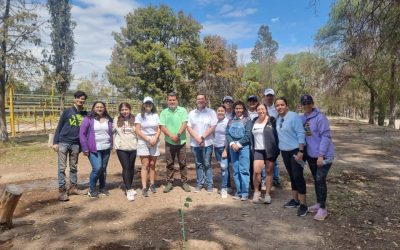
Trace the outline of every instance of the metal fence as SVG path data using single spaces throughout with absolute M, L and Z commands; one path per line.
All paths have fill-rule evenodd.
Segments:
M 6 113 L 7 129 L 12 137 L 25 133 L 32 133 L 45 132 L 56 129 L 60 114 L 60 95 L 54 95 L 44 94 L 30 92 L 18 93 L 11 88 L 9 88 L 6 100 Z M 122 102 L 129 102 L 132 106 L 132 113 L 135 114 L 140 111 L 141 103 L 137 100 L 132 100 L 119 96 L 89 96 L 86 102 L 86 108 L 90 111 L 93 101 L 98 100 L 105 102 L 110 115 L 114 116 L 118 114 L 118 105 Z M 74 99 L 73 94 L 65 96 L 65 108 L 72 106 Z

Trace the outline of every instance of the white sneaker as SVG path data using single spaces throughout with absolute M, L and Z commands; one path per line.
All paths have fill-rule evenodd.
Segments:
M 131 189 L 133 195 L 136 195 L 138 193 L 134 190 L 136 189 Z
M 129 189 L 131 190 L 127 190 L 126 194 L 128 201 L 134 201 L 135 197 L 134 196 L 134 192 L 133 191 L 135 190 Z
M 264 199 L 264 203 L 267 204 L 271 204 L 272 199 L 271 199 L 270 195 L 266 194 Z
M 225 199 L 226 197 L 227 199 L 228 193 L 226 189 L 221 189 L 221 198 Z

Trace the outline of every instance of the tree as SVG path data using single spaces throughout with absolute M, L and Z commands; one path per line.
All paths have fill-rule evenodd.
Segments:
M 23 79 L 26 75 L 31 74 L 32 66 L 36 61 L 29 48 L 32 45 L 39 45 L 41 41 L 38 34 L 38 30 L 41 25 L 35 12 L 38 6 L 34 4 L 28 8 L 23 0 L 2 0 L 0 3 L 1 14 L 0 19 L 0 101 L 0 140 L 5 143 L 8 139 L 6 124 L 5 102 L 6 88 L 11 78 L 18 79 Z
M 176 14 L 168 6 L 162 5 L 158 7 L 151 6 L 137 9 L 126 16 L 126 27 L 121 28 L 121 33 L 114 33 L 116 43 L 113 50 L 111 62 L 107 67 L 108 77 L 111 84 L 117 87 L 119 91 L 128 97 L 142 99 L 146 94 L 158 99 L 164 99 L 165 92 L 176 91 L 182 94 L 181 98 L 183 102 L 189 101 L 195 90 L 194 82 L 199 78 L 199 73 L 204 68 L 205 56 L 204 51 L 201 45 L 199 32 L 202 26 L 190 16 L 186 16 L 182 11 Z
M 53 55 L 50 56 L 50 63 L 54 68 L 54 78 L 56 81 L 56 88 L 60 94 L 60 111 L 61 113 L 64 109 L 65 94 L 69 87 L 72 79 L 71 73 L 72 69 L 72 61 L 74 57 L 74 44 L 73 31 L 75 24 L 71 19 L 71 5 L 69 0 L 48 0 L 47 4 L 50 15 L 50 21 L 52 30 L 50 35 L 52 43 Z

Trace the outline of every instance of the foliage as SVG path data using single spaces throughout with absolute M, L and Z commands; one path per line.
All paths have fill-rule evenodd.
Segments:
M 185 208 L 189 208 L 192 201 L 193 200 L 189 197 L 186 197 L 185 202 L 184 200 L 183 206 L 179 209 L 178 210 L 180 218 L 180 222 L 181 228 L 182 239 L 184 243 L 184 245 L 186 245 L 187 238 L 186 237 L 186 231 L 185 224 L 186 224 L 184 216 L 185 215 L 184 212 Z M 187 247 L 183 247 L 185 248 Z
M 23 79 L 33 74 L 31 65 L 35 64 L 37 60 L 33 55 L 30 46 L 38 46 L 41 42 L 38 31 L 42 23 L 40 21 L 36 13 L 37 5 L 33 3 L 28 7 L 24 0 L 4 0 L 0 2 L 0 8 L 1 12 L 0 17 L 0 99 L 0 141 L 4 142 L 8 140 L 6 124 L 5 101 L 6 88 L 9 83 L 10 79 Z
M 119 91 L 128 97 L 141 99 L 148 94 L 156 99 L 163 99 L 166 93 L 172 91 L 180 91 L 182 102 L 188 102 L 193 95 L 195 89 L 193 84 L 199 77 L 199 73 L 204 68 L 205 54 L 201 45 L 199 33 L 202 26 L 190 16 L 186 16 L 182 11 L 176 14 L 168 6 L 162 5 L 158 7 L 151 6 L 134 10 L 126 16 L 126 27 L 121 28 L 121 32 L 114 34 L 116 43 L 114 47 L 111 62 L 107 67 L 108 76 L 111 84 L 115 85 Z
M 53 54 L 50 56 L 49 61 L 54 68 L 54 72 L 53 72 L 56 84 L 56 88 L 61 95 L 61 112 L 64 108 L 64 97 L 72 79 L 71 73 L 72 69 L 72 61 L 74 57 L 74 44 L 73 31 L 75 24 L 71 19 L 71 5 L 69 0 L 48 0 L 47 4 L 50 15 L 50 22 L 52 30 L 50 35 L 52 43 Z

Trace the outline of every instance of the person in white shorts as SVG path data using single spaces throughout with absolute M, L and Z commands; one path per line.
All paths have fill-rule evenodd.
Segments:
M 137 114 L 135 121 L 135 130 L 138 137 L 137 151 L 137 155 L 140 157 L 142 165 L 141 172 L 142 190 L 142 194 L 145 198 L 149 196 L 149 187 L 152 193 L 156 193 L 155 180 L 155 167 L 157 158 L 160 154 L 159 145 L 160 143 L 159 138 L 161 130 L 160 129 L 160 123 L 158 114 L 152 98 L 150 97 L 144 97 L 143 104 L 141 109 L 141 113 Z M 147 180 L 149 174 L 150 176 L 150 185 L 151 186 L 147 187 Z

